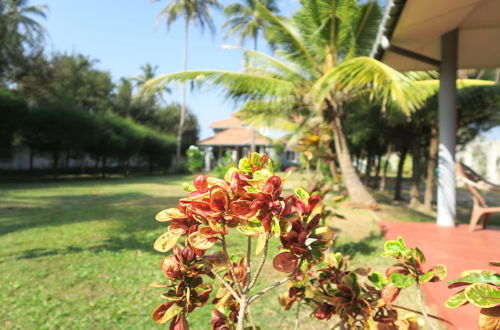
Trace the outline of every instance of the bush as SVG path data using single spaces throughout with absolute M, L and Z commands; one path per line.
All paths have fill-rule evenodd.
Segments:
M 18 132 L 25 117 L 28 111 L 27 104 L 21 96 L 12 91 L 4 89 L 0 89 L 0 159 L 8 159 L 11 155 L 12 148 L 15 136 Z
M 189 171 L 189 172 L 194 173 L 199 172 L 203 167 L 204 160 L 204 156 L 203 154 L 198 147 L 194 146 L 190 146 L 186 152 L 187 160 L 187 167 Z
M 144 132 L 144 139 L 142 148 L 140 152 L 147 158 L 150 172 L 152 172 L 155 165 L 161 167 L 159 168 L 165 169 L 169 167 L 172 159 L 175 152 L 176 146 L 176 137 L 164 134 L 149 128 L 143 128 Z
M 213 170 L 215 174 L 215 176 L 219 178 L 223 178 L 228 169 L 235 166 L 235 165 L 232 159 L 232 155 L 230 151 L 226 151 L 223 157 L 220 161 L 220 165 L 216 166 Z

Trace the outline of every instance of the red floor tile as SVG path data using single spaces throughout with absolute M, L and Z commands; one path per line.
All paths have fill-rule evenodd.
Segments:
M 489 228 L 472 232 L 467 231 L 467 225 L 460 225 L 456 227 L 440 227 L 433 223 L 397 222 L 382 222 L 378 224 L 385 233 L 386 239 L 394 239 L 398 236 L 402 236 L 410 247 L 417 246 L 423 251 L 427 260 L 424 266 L 431 267 L 437 264 L 445 264 L 448 268 L 448 277 L 442 282 L 425 284 L 424 291 L 428 303 L 438 309 L 441 317 L 445 318 L 453 323 L 452 329 L 468 330 L 477 329 L 477 321 L 479 308 L 470 304 L 456 309 L 448 309 L 444 307 L 444 302 L 458 289 L 448 289 L 445 282 L 459 277 L 460 273 L 464 270 L 477 269 L 496 269 L 488 265 L 488 261 L 500 260 L 500 228 Z

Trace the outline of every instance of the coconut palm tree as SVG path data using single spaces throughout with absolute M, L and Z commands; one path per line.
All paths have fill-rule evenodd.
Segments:
M 330 125 L 341 171 L 352 202 L 364 205 L 375 205 L 375 200 L 363 185 L 354 169 L 344 130 L 344 122 L 348 112 L 347 104 L 361 97 L 379 98 L 384 108 L 397 108 L 410 113 L 421 101 L 420 89 L 414 88 L 410 75 L 405 75 L 374 59 L 363 55 L 368 54 L 375 37 L 381 13 L 380 7 L 373 1 L 362 4 L 355 0 L 304 0 L 298 12 L 288 21 L 276 16 L 260 3 L 256 5 L 259 15 L 267 24 L 266 36 L 276 50 L 276 57 L 252 50 L 245 50 L 245 55 L 249 60 L 244 72 L 212 71 L 192 71 L 162 75 L 148 82 L 146 87 L 154 90 L 174 81 L 194 80 L 207 84 L 214 84 L 224 88 L 230 98 L 246 101 L 239 112 L 248 119 L 285 115 L 291 118 L 303 118 L 321 116 L 322 120 Z
M 46 19 L 47 5 L 38 5 L 30 6 L 28 0 L 0 0 L 0 75 L 9 67 L 16 64 L 25 55 L 28 48 L 37 49 L 41 45 L 45 35 L 45 28 L 35 19 L 40 18 Z
M 224 14 L 230 19 L 224 23 L 223 28 L 228 29 L 226 37 L 237 34 L 239 35 L 239 44 L 242 45 L 246 39 L 252 38 L 254 43 L 254 50 L 257 50 L 258 46 L 258 37 L 265 25 L 265 21 L 260 17 L 257 8 L 257 3 L 259 3 L 265 7 L 271 12 L 276 13 L 279 11 L 277 6 L 274 0 L 244 0 L 243 4 L 239 3 L 234 3 L 224 8 Z
M 188 46 L 189 28 L 191 23 L 196 24 L 202 31 L 207 26 L 213 34 L 215 31 L 215 24 L 214 26 L 210 8 L 221 8 L 221 6 L 217 0 L 171 0 L 167 6 L 163 9 L 159 15 L 158 20 L 165 20 L 168 29 L 181 15 L 184 19 L 184 46 L 183 69 L 186 72 L 188 65 Z M 186 114 L 186 85 L 185 82 L 182 86 L 182 95 L 181 112 L 177 136 L 176 164 L 179 165 L 181 158 L 182 135 Z

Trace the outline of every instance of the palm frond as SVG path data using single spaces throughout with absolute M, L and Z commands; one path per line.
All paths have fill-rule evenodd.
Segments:
M 403 74 L 381 62 L 375 59 L 368 57 L 357 57 L 346 61 L 331 69 L 320 79 L 318 80 L 313 88 L 318 102 L 322 101 L 333 90 L 342 91 L 343 94 L 349 94 L 353 95 L 363 93 L 367 93 L 372 98 L 379 98 L 384 106 L 391 102 L 400 107 L 405 113 L 409 113 L 420 107 L 428 94 L 427 87 L 423 85 L 419 88 L 416 87 L 413 81 Z
M 263 99 L 270 100 L 281 97 L 293 95 L 296 93 L 295 85 L 289 81 L 277 79 L 272 77 L 261 76 L 249 73 L 244 73 L 225 71 L 190 71 L 175 73 L 165 74 L 149 80 L 144 84 L 143 89 L 145 93 L 152 93 L 167 86 L 170 82 L 180 82 L 193 81 L 195 84 L 210 88 L 211 85 L 224 89 L 228 97 L 238 100 L 247 100 L 252 99 L 259 100 Z

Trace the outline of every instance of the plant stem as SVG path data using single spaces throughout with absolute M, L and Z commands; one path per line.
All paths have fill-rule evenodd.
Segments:
M 422 297 L 421 288 L 419 284 L 417 282 L 417 291 L 418 299 L 421 311 L 427 323 L 432 330 L 434 330 L 435 329 L 430 320 L 427 314 L 424 306 Z
M 392 307 L 404 310 L 422 315 L 424 314 L 422 312 L 411 308 L 405 307 L 400 305 L 392 304 Z M 428 317 L 431 318 L 435 319 L 448 324 L 453 325 L 451 322 L 443 318 L 436 316 L 437 315 L 428 314 Z
M 221 239 L 223 252 L 227 258 L 228 262 L 228 264 L 229 272 L 234 282 L 238 292 L 241 296 L 243 291 L 241 285 L 238 280 L 235 274 L 233 265 L 228 252 L 225 237 L 224 235 L 220 235 L 223 237 Z
M 262 270 L 264 265 L 267 258 L 268 251 L 268 247 L 269 237 L 267 237 L 265 243 L 263 251 L 263 255 L 256 271 L 254 277 L 249 285 L 248 289 L 249 289 L 253 288 L 256 283 L 259 276 Z
M 250 288 L 251 276 L 251 258 L 252 242 L 251 237 L 250 235 L 247 239 L 247 243 L 246 272 L 246 283 L 244 288 L 243 289 L 244 294 L 247 294 Z
M 298 264 L 296 269 L 289 275 L 281 280 L 274 283 L 260 291 L 248 299 L 248 304 L 251 304 L 252 302 L 271 290 L 285 283 L 293 277 L 300 268 L 303 260 L 301 259 Z
M 248 315 L 248 319 L 253 330 L 256 330 L 255 324 L 253 318 L 250 306 L 247 306 Z
M 238 317 L 237 330 L 244 330 L 245 312 L 248 306 L 248 302 L 247 297 L 246 295 L 242 295 L 240 302 L 239 309 Z
M 298 330 L 299 326 L 299 317 L 301 301 L 299 300 L 298 299 L 297 304 L 295 319 L 295 323 L 294 330 Z
M 209 268 L 210 272 L 214 275 L 221 284 L 225 286 L 237 301 L 240 302 L 241 300 L 241 298 L 229 284 L 215 271 L 213 269 L 211 265 L 206 262 L 205 261 L 205 265 Z

